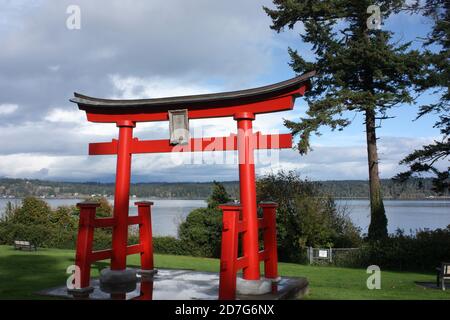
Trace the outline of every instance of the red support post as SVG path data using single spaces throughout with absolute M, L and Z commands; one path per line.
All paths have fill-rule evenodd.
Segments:
M 153 288 L 154 284 L 153 280 L 149 281 L 142 280 L 140 284 L 140 295 L 137 297 L 133 299 L 136 300 L 153 300 Z
M 141 270 L 153 270 L 154 266 L 153 254 L 152 233 L 151 211 L 151 207 L 153 204 L 153 202 L 148 202 L 136 202 L 135 205 L 138 206 L 138 214 L 140 218 L 139 230 L 141 251 Z
M 235 113 L 234 118 L 237 122 L 238 132 L 238 149 L 239 167 L 240 189 L 240 202 L 242 206 L 243 216 L 243 221 L 246 221 L 247 225 L 246 231 L 243 236 L 243 250 L 244 256 L 248 258 L 248 267 L 243 270 L 243 278 L 246 280 L 260 280 L 259 257 L 258 228 L 256 196 L 256 182 L 254 156 L 254 142 L 252 128 L 252 122 L 255 118 L 254 113 L 245 112 Z
M 264 249 L 267 258 L 264 261 L 265 278 L 272 279 L 278 278 L 278 265 L 277 246 L 276 223 L 276 212 L 277 204 L 270 202 L 264 202 L 259 205 L 263 210 L 263 218 L 265 223 L 264 236 Z
M 237 269 L 236 265 L 238 252 L 238 224 L 241 207 L 237 204 L 228 204 L 219 206 L 223 212 L 223 219 L 221 249 L 220 273 L 219 288 L 219 300 L 234 300 L 236 296 L 236 279 Z
M 92 252 L 92 246 L 94 231 L 94 222 L 96 213 L 96 209 L 100 205 L 95 202 L 84 202 L 76 204 L 80 210 L 79 225 L 76 249 L 75 265 L 79 268 L 79 283 L 77 283 L 77 275 L 76 273 L 75 289 L 79 289 L 88 288 L 90 285 L 90 273 L 91 265 L 90 256 Z
M 117 123 L 119 130 L 119 135 L 117 159 L 116 178 L 114 205 L 114 218 L 116 223 L 113 229 L 112 240 L 113 256 L 111 260 L 111 270 L 124 270 L 126 266 L 128 231 L 129 196 L 131 169 L 131 150 L 133 130 L 135 123 L 130 121 L 122 121 Z

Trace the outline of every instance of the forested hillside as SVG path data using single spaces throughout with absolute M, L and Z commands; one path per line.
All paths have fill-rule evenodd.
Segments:
M 382 179 L 382 192 L 385 199 L 420 199 L 440 196 L 432 191 L 432 179 L 412 179 L 404 184 L 388 179 Z M 369 186 L 368 181 L 358 180 L 346 180 L 342 181 L 328 181 L 320 182 L 322 189 L 325 193 L 330 194 L 337 198 L 368 198 L 369 192 Z
M 114 186 L 112 183 L 85 183 L 63 182 L 19 179 L 0 179 L 0 197 L 20 197 L 29 196 L 67 198 L 79 198 L 95 195 L 113 196 Z M 137 183 L 131 185 L 131 195 L 144 198 L 163 198 L 186 199 L 206 199 L 211 191 L 212 183 Z M 389 199 L 421 199 L 433 197 L 439 196 L 432 191 L 431 179 L 413 179 L 404 184 L 397 183 L 392 180 L 388 179 L 382 181 L 383 191 L 385 198 Z M 333 181 L 311 182 L 320 184 L 320 190 L 337 198 L 368 198 L 369 190 L 368 181 L 350 180 L 348 181 Z M 228 192 L 233 198 L 237 198 L 239 190 L 238 182 L 223 182 Z

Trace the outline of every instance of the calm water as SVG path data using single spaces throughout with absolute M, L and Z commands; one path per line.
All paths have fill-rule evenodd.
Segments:
M 433 230 L 439 228 L 444 228 L 450 225 L 450 201 L 430 200 L 385 200 L 384 202 L 386 213 L 388 220 L 388 229 L 389 233 L 395 232 L 398 228 L 402 229 L 407 233 L 420 229 L 428 229 Z M 355 224 L 361 228 L 363 233 L 367 233 L 368 227 L 370 220 L 370 208 L 368 200 L 337 200 L 337 205 L 347 209 L 350 217 Z
M 153 234 L 156 236 L 176 236 L 178 226 L 194 208 L 206 207 L 206 202 L 203 200 L 150 200 L 154 202 L 152 208 L 152 224 Z M 77 199 L 44 199 L 54 208 L 65 205 L 68 206 L 84 201 Z M 137 207 L 133 206 L 134 202 L 142 200 L 149 200 L 147 199 L 132 199 L 130 202 L 130 215 L 137 215 Z M 2 215 L 9 199 L 0 199 L 0 215 Z M 9 200 L 13 203 L 20 204 L 21 200 L 17 199 L 18 200 Z M 111 199 L 109 203 L 114 203 Z
M 444 228 L 450 224 L 450 201 L 426 200 L 409 201 L 391 200 L 385 200 L 385 207 L 389 223 L 388 226 L 389 232 L 394 232 L 398 227 L 408 233 L 417 229 L 429 229 Z M 161 236 L 176 236 L 179 223 L 185 219 L 189 212 L 196 208 L 206 207 L 206 202 L 202 200 L 152 200 L 154 204 L 152 211 L 152 218 L 154 235 Z M 368 200 L 338 200 L 337 205 L 346 209 L 350 217 L 355 224 L 361 228 L 363 232 L 367 232 L 370 214 L 369 204 Z M 64 205 L 73 205 L 82 200 L 75 199 L 45 199 L 53 207 Z M 8 199 L 0 199 L 0 215 L 2 215 Z M 131 215 L 137 215 L 137 210 L 134 206 L 130 208 Z M 20 200 L 8 200 L 14 203 L 20 204 Z M 133 199 L 130 203 L 137 201 L 147 199 Z

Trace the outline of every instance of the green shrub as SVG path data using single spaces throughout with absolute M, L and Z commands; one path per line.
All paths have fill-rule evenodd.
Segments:
M 15 240 L 24 240 L 29 241 L 37 246 L 46 247 L 52 237 L 53 231 L 55 230 L 49 230 L 47 226 L 41 225 L 35 225 L 33 226 L 16 223 L 5 223 L 0 225 L 0 243 L 3 244 L 13 245 Z
M 302 180 L 294 173 L 281 173 L 274 175 L 269 175 L 257 180 L 258 201 L 274 201 L 279 205 L 277 212 L 277 236 L 279 257 L 281 261 L 301 262 L 306 260 L 305 252 L 306 246 L 358 246 L 361 242 L 359 231 L 344 212 L 337 209 L 333 200 L 325 195 L 321 195 L 317 184 Z M 212 195 L 208 199 L 208 207 L 194 210 L 189 214 L 184 222 L 179 226 L 178 234 L 182 244 L 183 253 L 195 256 L 214 257 L 220 257 L 221 243 L 222 213 L 218 205 L 231 200 L 220 183 L 215 183 Z
M 183 244 L 183 249 L 193 256 L 214 257 L 220 257 L 222 221 L 222 211 L 216 208 L 201 208 L 192 211 L 187 217 L 185 221 L 180 225 L 178 230 L 179 238 Z
M 228 203 L 231 199 L 222 184 L 214 181 L 213 189 L 211 195 L 207 200 L 208 206 L 205 208 L 196 209 L 189 213 L 185 221 L 181 223 L 178 229 L 178 234 L 181 244 L 180 249 L 184 254 L 188 254 L 194 256 L 211 257 L 220 258 L 222 229 L 222 211 L 217 207 L 221 204 Z
M 0 243 L 12 245 L 15 240 L 24 240 L 29 241 L 40 247 L 46 247 L 68 249 L 75 249 L 78 229 L 78 222 L 79 210 L 73 206 L 69 207 L 62 207 L 52 210 L 44 200 L 31 197 L 24 198 L 21 205 L 8 211 L 6 216 L 0 220 Z M 96 229 L 94 236 L 94 249 L 105 249 L 111 247 L 111 237 L 110 230 L 106 230 Z M 100 210 L 102 215 L 107 215 L 110 211 L 103 201 L 104 209 Z
M 22 200 L 22 204 L 13 211 L 11 215 L 9 213 L 8 222 L 17 224 L 30 225 L 48 225 L 50 221 L 50 216 L 52 211 L 49 205 L 43 200 L 32 197 L 27 197 Z
M 306 248 L 310 246 L 315 247 L 358 247 L 361 242 L 360 231 L 352 222 L 345 212 L 337 208 L 332 198 L 320 192 L 320 184 L 303 180 L 294 172 L 280 172 L 276 174 L 272 174 L 265 176 L 258 180 L 257 185 L 258 201 L 272 201 L 278 203 L 277 216 L 277 236 L 279 257 L 280 261 L 295 262 L 306 262 Z
M 154 237 L 153 240 L 153 244 L 154 252 L 157 253 L 161 254 L 184 255 L 188 255 L 191 253 L 185 251 L 186 248 L 182 241 L 173 237 L 166 236 L 168 237 Z
M 426 271 L 431 272 L 442 262 L 450 261 L 450 225 L 445 229 L 437 229 L 432 231 L 426 230 L 420 230 L 412 235 L 406 235 L 400 230 L 395 234 L 382 241 L 367 241 L 359 250 L 340 260 L 335 263 L 341 266 L 356 267 L 366 267 L 370 265 L 377 265 L 382 269 Z

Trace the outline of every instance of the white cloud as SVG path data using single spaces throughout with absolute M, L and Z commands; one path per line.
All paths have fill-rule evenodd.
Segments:
M 52 110 L 45 116 L 44 120 L 49 122 L 66 123 L 72 123 L 81 124 L 87 122 L 85 114 L 83 111 L 62 109 L 63 108 L 57 108 Z
M 8 115 L 13 113 L 18 110 L 18 105 L 16 104 L 0 104 L 0 115 Z
M 303 175 L 315 180 L 323 180 L 368 179 L 367 156 L 366 145 L 357 145 L 323 146 L 313 145 L 313 151 L 309 152 L 306 156 L 300 156 L 297 151 L 289 150 L 283 150 L 280 155 L 280 162 L 272 166 L 267 166 L 259 169 L 261 174 L 283 170 L 295 170 L 299 172 Z M 432 142 L 433 138 L 414 138 L 385 136 L 378 142 L 380 163 L 379 166 L 381 178 L 390 178 L 407 167 L 399 165 L 399 161 L 415 149 L 419 148 L 423 145 Z M 442 169 L 447 165 L 444 160 L 436 165 Z
M 56 72 L 60 70 L 61 66 L 59 65 L 50 65 L 52 66 L 48 66 L 48 69 L 53 72 Z
M 39 173 L 40 169 L 41 170 L 49 167 L 58 160 L 54 157 L 22 153 L 20 154 L 4 155 L 0 156 L 0 176 L 14 177 L 35 176 Z
M 24 10 L 22 5 L 18 7 L 8 1 L 3 9 L 6 22 L 14 20 L 20 27 L 13 27 L 7 22 L 5 30 L 0 29 L 2 48 L 0 52 L 0 87 L 3 99 L 21 106 L 24 110 L 17 119 L 26 120 L 42 118 L 55 106 L 65 106 L 73 91 L 101 97 L 125 96 L 130 97 L 149 97 L 191 94 L 238 89 L 250 85 L 270 70 L 272 63 L 272 48 L 274 33 L 269 27 L 270 19 L 261 8 L 270 1 L 261 2 L 232 0 L 223 2 L 204 0 L 189 2 L 178 0 L 168 2 L 163 0 L 147 1 L 100 0 L 96 1 L 78 0 L 83 21 L 81 30 L 71 31 L 65 27 L 66 9 L 68 5 L 73 4 L 71 0 L 51 1 L 41 1 L 31 10 Z M 116 85 L 111 85 L 111 74 Z M 218 90 L 214 90 L 213 84 L 217 84 Z
M 86 181 L 113 180 L 116 161 L 114 156 L 87 156 L 87 145 L 89 141 L 107 141 L 107 139 L 96 139 L 91 135 L 80 135 L 78 131 L 73 131 L 64 145 L 65 137 L 51 132 L 48 136 L 44 136 L 24 146 L 22 152 L 19 148 L 15 153 L 0 155 L 0 176 L 27 178 L 65 179 Z M 256 164 L 257 174 L 261 175 L 282 170 L 296 170 L 304 177 L 316 180 L 342 179 L 368 179 L 365 145 L 332 147 L 326 146 L 315 146 L 314 150 L 305 156 L 300 156 L 295 150 L 282 150 L 277 157 L 270 158 L 273 162 L 267 163 L 266 151 L 257 151 L 257 159 L 263 159 Z M 206 153 L 158 154 L 133 155 L 132 174 L 136 181 L 209 181 L 213 179 L 228 180 L 238 179 L 238 170 L 235 152 L 210 152 Z M 388 138 L 380 141 L 380 148 L 383 152 L 380 157 L 380 174 L 382 178 L 389 178 L 403 169 L 398 164 L 399 160 L 414 149 L 429 140 L 395 137 Z M 58 154 L 57 148 L 52 151 L 51 146 L 60 144 L 61 148 L 66 148 L 72 152 L 65 151 Z M 43 149 L 53 152 L 49 155 L 38 153 Z M 27 153 L 26 150 L 37 150 L 35 153 Z M 42 143 L 33 149 L 32 145 Z M 383 154 L 390 154 L 385 158 Z M 383 145 L 384 140 L 389 142 Z M 45 140 L 48 145 L 43 144 Z
M 32 1 L 7 1 L 2 10 L 0 25 L 2 48 L 0 52 L 0 90 L 4 104 L 0 104 L 0 176 L 87 180 L 111 178 L 115 171 L 115 157 L 87 157 L 88 142 L 108 141 L 118 136 L 118 128 L 113 124 L 99 124 L 87 122 L 85 113 L 67 101 L 75 91 L 99 97 L 122 98 L 150 98 L 208 93 L 242 89 L 271 83 L 274 78 L 284 78 L 285 70 L 280 66 L 289 60 L 286 50 L 288 45 L 298 46 L 298 33 L 303 31 L 301 23 L 293 30 L 278 34 L 269 29 L 270 20 L 262 9 L 262 5 L 274 6 L 270 0 L 259 1 L 220 1 L 200 0 L 191 2 L 180 0 L 169 1 L 77 0 L 82 10 L 82 30 L 70 32 L 65 26 L 65 10 L 71 0 L 52 1 L 46 0 Z M 302 158 L 296 151 L 287 150 L 280 153 L 280 163 L 258 165 L 257 170 L 261 174 L 282 169 L 298 170 L 305 175 L 315 179 L 363 179 L 367 177 L 366 149 L 363 128 L 348 128 L 342 133 L 326 131 L 320 139 L 312 138 L 314 151 Z M 174 165 L 169 154 L 133 156 L 133 175 L 140 180 L 179 181 L 194 180 L 237 179 L 237 165 L 203 164 Z M 381 129 L 379 136 L 380 168 L 382 177 L 389 177 L 399 171 L 398 161 L 411 151 L 431 141 L 432 137 L 385 137 Z M 300 98 L 292 111 L 257 116 L 253 130 L 268 134 L 288 131 L 282 124 L 283 119 L 298 119 L 306 110 L 305 100 Z M 236 122 L 231 118 L 192 120 L 190 126 L 195 137 L 227 136 L 236 130 Z M 138 123 L 134 136 L 143 139 L 168 139 L 168 122 Z M 310 59 L 312 54 L 306 45 L 297 48 L 304 58 Z M 221 160 L 221 153 L 203 154 L 205 160 Z M 183 154 L 178 157 L 187 161 L 200 154 Z
M 211 87 L 198 85 L 199 84 L 192 84 L 182 80 L 178 80 L 170 78 L 156 77 L 149 77 L 145 78 L 139 77 L 123 77 L 119 75 L 110 75 L 111 81 L 117 93 L 111 98 L 118 99 L 134 99 L 155 98 L 192 95 L 208 93 L 220 90 Z

